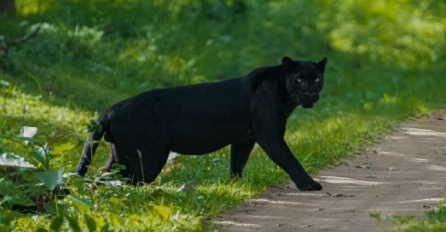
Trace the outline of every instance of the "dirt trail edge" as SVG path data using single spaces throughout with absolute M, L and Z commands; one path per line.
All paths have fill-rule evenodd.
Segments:
M 432 114 L 430 118 L 424 118 L 414 121 L 403 122 L 397 130 L 388 136 L 381 142 L 353 160 L 346 161 L 347 165 L 343 165 L 330 169 L 320 171 L 317 175 L 312 175 L 323 184 L 323 190 L 316 192 L 299 192 L 292 183 L 282 186 L 271 187 L 259 198 L 250 200 L 235 210 L 223 215 L 216 222 L 222 225 L 224 231 L 355 231 L 390 231 L 395 224 L 383 222 L 370 217 L 370 213 L 380 211 L 383 216 L 391 214 L 423 216 L 427 209 L 431 209 L 446 196 L 446 110 Z

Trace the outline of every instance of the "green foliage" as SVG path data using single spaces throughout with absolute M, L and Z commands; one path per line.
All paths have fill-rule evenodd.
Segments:
M 416 220 L 414 216 L 403 216 L 399 215 L 381 216 L 380 212 L 371 213 L 369 216 L 378 220 L 386 220 L 398 225 L 395 231 L 408 232 L 438 232 L 446 230 L 446 215 L 444 211 L 445 200 L 438 205 L 437 209 L 431 210 L 426 213 L 427 220 Z
M 117 101 L 149 89 L 219 80 L 242 75 L 259 66 L 277 64 L 285 54 L 297 59 L 319 60 L 327 55 L 326 84 L 319 103 L 311 110 L 298 109 L 290 118 L 285 137 L 292 150 L 309 172 L 313 173 L 348 156 L 354 151 L 360 150 L 389 131 L 399 120 L 426 115 L 432 110 L 445 105 L 446 93 L 445 65 L 446 7 L 445 1 L 407 0 L 386 1 L 320 0 L 313 1 L 191 0 L 165 1 L 109 0 L 17 0 L 18 16 L 0 21 L 0 33 L 6 42 L 19 38 L 40 24 L 41 29 L 36 37 L 22 45 L 9 51 L 8 58 L 14 67 L 0 72 L 0 153 L 14 153 L 45 173 L 39 180 L 31 170 L 0 178 L 0 191 L 15 203 L 32 204 L 29 197 L 48 196 L 49 200 L 45 203 L 46 215 L 38 214 L 35 218 L 11 212 L 6 204 L 0 203 L 0 230 L 68 230 L 111 231 L 131 229 L 149 231 L 207 231 L 216 226 L 211 223 L 203 227 L 203 221 L 258 195 L 269 185 L 284 183 L 289 179 L 257 146 L 249 161 L 243 179 L 236 181 L 228 179 L 229 161 L 227 147 L 208 156 L 192 157 L 180 156 L 179 160 L 168 165 L 153 184 L 137 188 L 126 186 L 97 186 L 100 177 L 115 178 L 100 172 L 100 165 L 104 163 L 109 150 L 102 141 L 90 171 L 85 179 L 73 177 L 67 173 L 62 181 L 62 167 L 69 172 L 75 169 L 87 133 L 102 130 L 96 121 L 98 114 Z M 432 220 L 412 225 L 416 228 L 442 228 L 440 209 L 429 216 Z M 63 199 L 57 199 L 55 185 L 63 183 L 73 194 Z M 412 219 L 392 218 L 397 221 L 411 224 Z
M 446 230 L 446 212 L 445 214 L 446 201 L 443 201 L 437 205 L 437 209 L 430 210 L 426 213 L 427 219 L 425 220 L 413 220 L 413 218 L 409 218 L 406 220 L 400 220 L 396 222 L 402 225 L 397 231 L 412 232 L 418 231 L 427 232 L 438 232 Z M 406 217 L 396 216 L 399 218 L 404 218 Z
M 56 218 L 55 216 L 51 222 L 50 227 L 50 229 L 53 231 L 59 231 L 61 228 L 62 227 L 64 218 L 60 216 L 56 216 Z
M 444 201 L 437 205 L 437 209 L 436 210 L 432 210 L 427 213 L 427 218 L 428 216 L 429 220 L 439 222 L 446 223 L 446 201 Z
M 47 190 L 51 191 L 55 189 L 58 186 L 63 184 L 63 176 L 64 168 L 61 169 L 56 171 L 46 172 L 36 172 L 34 173 L 37 177 L 44 185 Z
M 102 130 L 102 126 L 98 124 L 95 120 L 90 120 L 90 124 L 87 127 L 87 131 L 90 133 L 96 132 L 100 132 Z

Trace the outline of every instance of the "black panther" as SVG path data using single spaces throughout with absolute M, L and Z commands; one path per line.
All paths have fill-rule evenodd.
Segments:
M 310 177 L 290 150 L 284 139 L 287 119 L 294 109 L 299 105 L 305 108 L 312 108 L 319 99 L 319 94 L 324 84 L 324 74 L 327 57 L 316 63 L 311 61 L 294 61 L 288 57 L 283 57 L 281 65 L 257 68 L 245 76 L 214 83 L 205 83 L 187 86 L 151 90 L 119 102 L 108 109 L 98 118 L 97 123 L 101 125 L 101 129 L 89 135 L 76 171 L 80 176 L 84 176 L 93 156 L 101 138 L 110 143 L 111 149 L 110 157 L 104 169 L 109 170 L 114 163 L 126 166 L 125 176 L 133 179 L 133 184 L 141 182 L 150 183 L 155 180 L 165 164 L 170 150 L 182 154 L 199 155 L 213 152 L 231 144 L 230 173 L 232 177 L 241 177 L 251 151 L 256 143 L 262 148 L 271 159 L 289 175 L 299 189 L 303 191 L 321 190 L 322 186 Z

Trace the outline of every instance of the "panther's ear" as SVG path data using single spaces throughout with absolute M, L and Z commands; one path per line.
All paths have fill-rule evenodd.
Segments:
M 316 64 L 316 66 L 319 72 L 320 71 L 322 73 L 326 72 L 325 71 L 325 67 L 327 62 L 327 58 L 325 56 L 323 59 Z
M 284 58 L 283 56 L 282 62 L 285 72 L 287 73 L 291 72 L 297 68 L 297 65 L 290 57 L 286 56 Z

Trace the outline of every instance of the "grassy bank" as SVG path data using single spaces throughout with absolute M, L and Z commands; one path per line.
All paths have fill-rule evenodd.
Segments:
M 436 208 L 426 212 L 425 217 L 415 219 L 415 216 L 408 216 L 394 215 L 384 216 L 379 212 L 372 213 L 370 216 L 378 220 L 385 221 L 389 221 L 395 225 L 396 225 L 395 231 L 402 232 L 438 232 L 446 230 L 446 213 L 445 209 L 446 201 L 443 201 L 438 204 Z
M 438 1 L 418 1 L 411 3 L 404 1 L 367 3 L 360 1 L 316 1 L 312 3 L 297 3 L 290 1 L 179 1 L 175 3 L 132 1 L 49 1 L 17 1 L 18 15 L 1 21 L 0 32 L 10 39 L 24 34 L 41 22 L 39 35 L 11 52 L 0 77 L 0 153 L 13 152 L 38 165 L 33 152 L 46 144 L 52 153 L 48 172 L 65 168 L 66 172 L 73 172 L 81 151 L 80 142 L 87 134 L 87 125 L 97 110 L 98 114 L 112 104 L 126 97 L 154 88 L 221 80 L 246 74 L 256 67 L 277 64 L 285 54 L 297 59 L 319 60 L 326 55 L 329 59 L 326 74 L 326 83 L 319 103 L 311 110 L 298 109 L 288 121 L 286 139 L 293 152 L 311 174 L 369 145 L 402 120 L 412 116 L 420 116 L 446 104 L 445 51 L 446 5 Z M 227 148 L 206 156 L 186 157 L 166 168 L 153 184 L 140 188 L 100 186 L 93 190 L 91 184 L 75 179 L 65 180 L 71 187 L 73 197 L 51 202 L 46 213 L 35 216 L 10 213 L 5 205 L 0 205 L 0 227 L 5 229 L 30 230 L 55 228 L 62 219 L 62 228 L 100 228 L 104 230 L 185 231 L 208 231 L 216 227 L 211 221 L 203 226 L 204 221 L 261 193 L 267 186 L 288 182 L 288 177 L 257 147 L 250 158 L 242 181 L 229 180 L 229 153 Z M 0 190 L 13 201 L 23 204 L 29 195 L 37 195 L 44 191 L 29 184 L 16 185 L 8 178 L 0 177 Z M 21 136 L 23 126 L 38 128 L 32 144 L 25 146 Z M 99 169 L 107 157 L 108 149 L 105 143 L 100 147 L 93 165 Z M 89 173 L 89 178 L 94 179 L 99 175 L 97 170 Z

